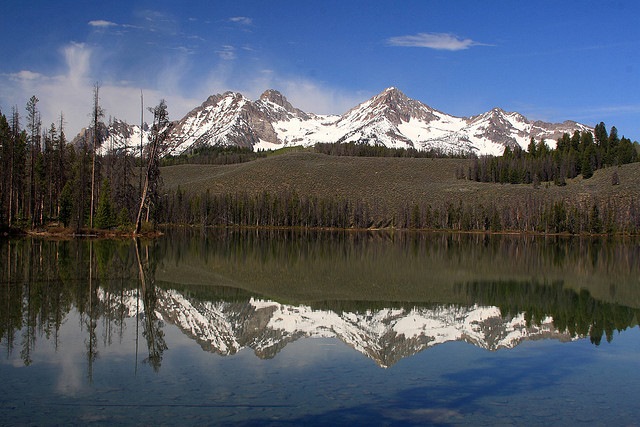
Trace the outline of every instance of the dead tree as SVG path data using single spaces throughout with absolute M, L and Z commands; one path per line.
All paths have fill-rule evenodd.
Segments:
M 136 221 L 135 233 L 139 235 L 141 228 L 143 208 L 148 203 L 147 209 L 157 202 L 159 178 L 159 159 L 161 147 L 169 132 L 169 122 L 166 102 L 164 99 L 155 107 L 148 110 L 153 113 L 153 120 L 150 135 L 149 133 L 148 156 L 148 160 L 144 183 L 142 191 L 139 209 Z

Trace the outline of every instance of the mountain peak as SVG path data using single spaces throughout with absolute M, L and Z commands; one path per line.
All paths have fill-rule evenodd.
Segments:
M 306 113 L 292 106 L 285 96 L 278 91 L 273 89 L 269 89 L 264 92 L 256 103 L 272 121 L 287 121 L 294 116 L 304 120 L 307 120 L 311 117 Z M 274 110 L 273 108 L 269 107 L 269 103 L 274 104 L 284 109 L 286 113 Z
M 405 101 L 409 98 L 401 91 L 395 87 L 389 87 L 379 94 L 376 98 L 394 102 Z
M 273 89 L 266 90 L 257 101 L 251 101 L 240 93 L 234 92 L 212 95 L 200 106 L 195 108 L 175 124 L 170 137 L 167 152 L 179 154 L 193 147 L 212 145 L 235 145 L 257 149 L 274 148 L 291 145 L 312 145 L 319 142 L 357 142 L 382 145 L 389 147 L 413 147 L 419 149 L 438 149 L 444 152 L 474 152 L 478 154 L 501 154 L 506 146 L 520 145 L 525 148 L 532 136 L 536 138 L 555 139 L 566 133 L 590 128 L 571 122 L 560 124 L 533 122 L 516 112 L 506 112 L 500 108 L 495 108 L 485 113 L 470 117 L 455 117 L 434 109 L 419 101 L 408 97 L 396 87 L 391 86 L 339 116 L 317 115 L 297 109 L 278 91 Z M 126 125 L 113 125 L 112 133 L 122 135 L 122 141 L 131 139 L 128 145 L 139 142 L 140 130 L 126 131 Z
M 288 110 L 293 108 L 284 95 L 282 95 L 279 91 L 272 89 L 268 89 L 261 95 L 259 99 L 264 101 L 268 101 L 280 106 Z

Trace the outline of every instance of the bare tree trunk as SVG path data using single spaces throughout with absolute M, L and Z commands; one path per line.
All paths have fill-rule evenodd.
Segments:
M 91 191 L 90 212 L 90 228 L 93 228 L 94 203 L 95 187 L 95 135 L 94 137 L 93 151 L 92 158 L 92 168 L 91 187 Z M 94 130 L 94 135 L 95 133 L 95 128 Z
M 8 226 L 11 227 L 13 219 L 13 213 L 14 183 L 14 159 L 15 143 L 16 143 L 14 134 L 10 137 L 11 144 L 10 151 L 9 174 L 9 194 L 8 217 Z
M 99 120 L 105 115 L 99 104 L 99 85 L 97 82 L 94 87 L 93 123 L 92 163 L 91 192 L 90 215 L 90 227 L 93 228 L 93 223 L 95 199 L 95 180 L 96 154 L 97 146 L 100 142 L 99 131 Z
M 135 233 L 140 234 L 143 210 L 148 199 L 151 185 L 151 193 L 153 197 L 157 196 L 157 187 L 159 171 L 158 166 L 159 147 L 166 137 L 169 125 L 167 109 L 164 98 L 157 107 L 150 109 L 154 114 L 153 122 L 151 130 L 150 142 L 147 166 L 144 185 L 136 222 Z M 150 205 L 147 209 L 151 209 Z
M 136 221 L 135 234 L 139 234 L 141 230 L 141 225 L 142 213 L 144 205 L 146 200 L 148 188 L 148 175 L 145 179 L 144 185 L 142 193 L 140 205 Z
M 141 229 L 142 215 L 143 211 L 148 195 L 148 191 L 150 183 L 151 168 L 153 167 L 153 162 L 156 161 L 157 153 L 157 148 L 159 144 L 159 137 L 156 133 L 153 138 L 150 149 L 149 155 L 149 159 L 146 172 L 142 194 L 138 213 L 136 223 L 135 233 L 139 234 Z

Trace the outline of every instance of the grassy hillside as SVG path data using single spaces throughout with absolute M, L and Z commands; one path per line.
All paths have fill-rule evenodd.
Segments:
M 640 192 L 640 163 L 629 164 L 616 168 L 597 170 L 592 178 L 584 180 L 580 177 L 567 181 L 567 186 L 560 187 L 544 183 L 537 190 L 531 185 L 482 183 L 456 179 L 456 167 L 467 167 L 468 161 L 459 159 L 378 158 L 352 157 L 339 157 L 307 152 L 291 152 L 280 155 L 236 165 L 181 165 L 162 168 L 161 172 L 166 190 L 174 190 L 179 187 L 187 193 L 200 193 L 208 190 L 213 194 L 244 192 L 255 194 L 267 191 L 273 194 L 286 191 L 323 198 L 335 196 L 364 201 L 373 206 L 383 206 L 390 210 L 403 204 L 426 203 L 435 205 L 461 200 L 486 204 L 493 202 L 498 207 L 522 202 L 533 195 L 548 200 L 622 199 L 639 196 Z M 613 186 L 611 176 L 617 169 L 620 185 Z

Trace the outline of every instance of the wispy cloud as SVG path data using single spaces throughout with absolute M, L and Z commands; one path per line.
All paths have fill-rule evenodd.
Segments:
M 122 24 L 106 20 L 93 20 L 88 22 L 88 26 L 93 27 L 97 31 L 106 30 L 111 28 L 115 29 L 119 28 L 124 29 L 140 29 L 141 27 L 129 24 Z
M 256 71 L 249 77 L 235 86 L 240 92 L 253 99 L 257 99 L 265 89 L 275 89 L 281 92 L 295 107 L 307 112 L 319 114 L 342 114 L 370 97 L 372 93 L 350 90 L 334 87 L 330 85 L 303 77 L 288 75 L 282 75 L 271 69 L 266 68 Z
M 23 70 L 16 73 L 12 73 L 7 76 L 14 81 L 32 81 L 41 79 L 44 77 L 42 74 L 28 70 Z
M 237 56 L 235 47 L 230 45 L 226 45 L 224 46 L 223 46 L 218 50 L 216 52 L 221 59 L 224 60 L 228 61 L 236 59 Z
M 233 17 L 229 18 L 229 21 L 232 22 L 237 23 L 241 25 L 248 26 L 252 25 L 253 21 L 252 18 L 247 17 L 243 16 L 235 16 L 237 17 Z
M 105 20 L 93 20 L 88 22 L 88 25 L 93 27 L 102 28 L 115 27 L 119 26 L 119 25 L 113 22 Z
M 73 138 L 79 130 L 89 124 L 88 114 L 91 110 L 92 90 L 97 80 L 100 84 L 100 103 L 109 115 L 135 123 L 139 120 L 140 109 L 139 102 L 140 86 L 129 82 L 103 80 L 95 77 L 96 67 L 100 67 L 101 62 L 91 46 L 83 43 L 70 43 L 60 48 L 60 58 L 66 67 L 62 73 L 48 75 L 26 70 L 10 74 L 0 74 L 0 105 L 7 108 L 16 104 L 21 110 L 31 95 L 36 95 L 40 100 L 38 107 L 42 116 L 43 124 L 56 122 L 63 112 L 66 125 L 65 129 L 69 138 Z M 145 103 L 151 106 L 162 98 L 167 100 L 172 118 L 179 118 L 203 100 L 198 98 L 189 98 L 183 95 L 179 87 L 166 86 L 151 88 L 143 86 Z M 159 80 L 168 76 L 167 82 L 180 81 L 185 68 L 183 63 L 173 61 L 176 73 L 162 75 Z M 171 69 L 164 69 L 165 73 L 170 73 Z
M 428 48 L 438 50 L 442 50 L 455 51 L 464 50 L 474 46 L 491 46 L 487 44 L 478 42 L 468 38 L 462 38 L 454 34 L 448 33 L 419 33 L 415 35 L 411 35 L 392 37 L 387 40 L 388 44 L 392 46 L 409 47 L 417 47 Z

